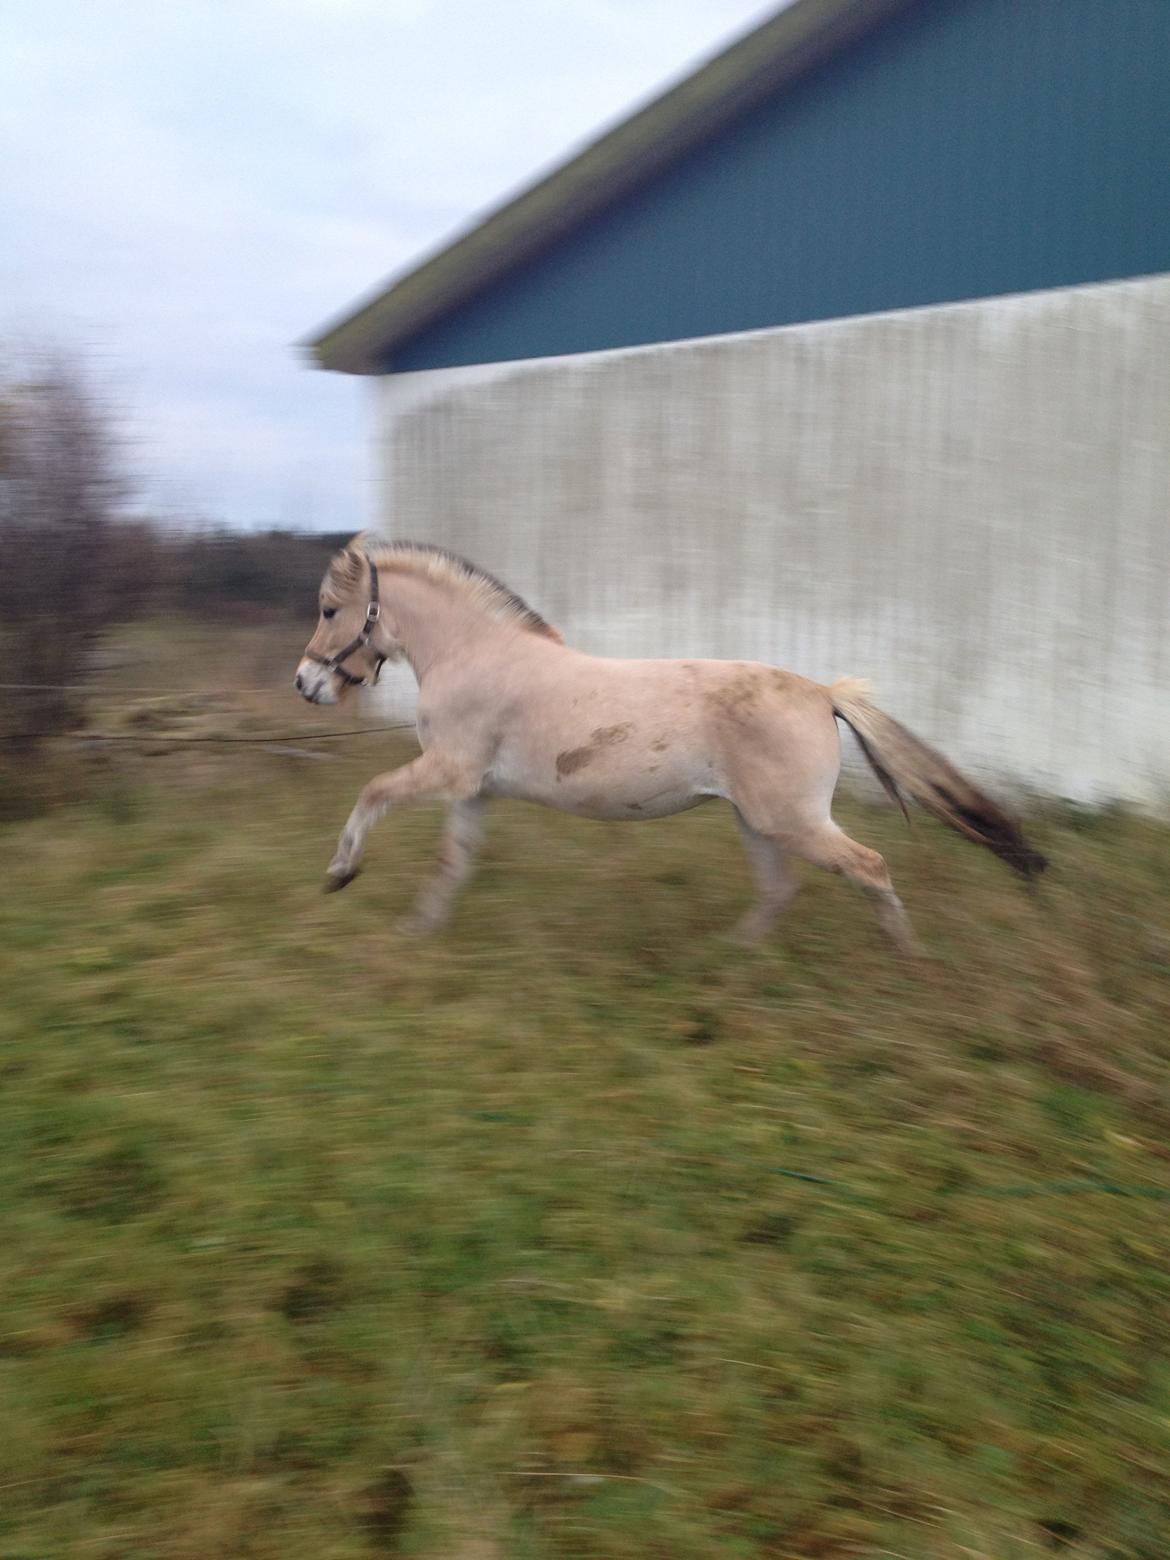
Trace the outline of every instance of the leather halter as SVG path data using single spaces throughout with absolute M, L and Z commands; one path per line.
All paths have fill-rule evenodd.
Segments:
M 374 648 L 375 665 L 372 677 L 356 677 L 344 669 L 343 663 L 358 651 L 370 648 L 370 642 L 374 627 L 380 616 L 378 574 L 374 561 L 368 560 L 370 575 L 370 597 L 363 626 L 357 636 L 344 648 L 331 657 L 326 657 L 306 651 L 306 658 L 318 663 L 350 685 L 359 686 L 377 682 L 381 669 L 388 657 Z

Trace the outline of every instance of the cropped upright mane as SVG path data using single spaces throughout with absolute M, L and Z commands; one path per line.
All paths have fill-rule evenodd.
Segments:
M 352 587 L 356 582 L 354 565 L 360 558 L 372 561 L 381 572 L 407 572 L 454 585 L 495 618 L 518 623 L 526 630 L 561 642 L 560 633 L 519 596 L 489 572 L 448 550 L 432 544 L 407 541 L 388 541 L 375 535 L 361 534 L 331 561 L 328 576 L 338 587 Z

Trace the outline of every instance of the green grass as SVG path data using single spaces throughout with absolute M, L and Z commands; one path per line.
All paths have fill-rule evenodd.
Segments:
M 485 861 L 448 934 L 420 945 L 391 932 L 434 848 L 435 810 L 389 817 L 373 838 L 365 874 L 341 897 L 320 895 L 321 874 L 357 786 L 393 754 L 366 738 L 329 765 L 259 754 L 171 759 L 107 776 L 89 802 L 4 830 L 5 893 L 0 905 L 0 1556 L 140 1560 L 331 1560 L 390 1553 L 440 1560 L 704 1560 L 714 1557 L 1161 1560 L 1170 1550 L 1170 1201 L 1088 1188 L 1170 1192 L 1170 829 L 1147 820 L 1053 809 L 1034 825 L 1055 870 L 1033 899 L 992 860 L 923 822 L 911 836 L 889 812 L 845 808 L 850 829 L 885 853 L 933 960 L 918 974 L 889 957 L 864 901 L 816 873 L 767 950 L 744 953 L 719 941 L 748 894 L 734 827 L 717 808 L 643 828 L 606 828 L 511 805 L 494 810 Z

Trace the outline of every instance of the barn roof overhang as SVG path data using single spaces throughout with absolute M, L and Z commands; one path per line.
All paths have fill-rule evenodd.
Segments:
M 422 261 L 385 285 L 303 344 L 314 362 L 325 369 L 356 374 L 386 373 L 396 349 L 657 172 L 766 97 L 789 84 L 887 18 L 921 0 L 796 0 L 791 4 Z

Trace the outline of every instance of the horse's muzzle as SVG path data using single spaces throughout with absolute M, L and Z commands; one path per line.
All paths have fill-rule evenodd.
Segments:
M 327 669 L 308 661 L 302 661 L 298 668 L 294 677 L 294 688 L 308 702 L 315 704 L 333 704 L 337 702 L 337 696 L 330 673 Z

